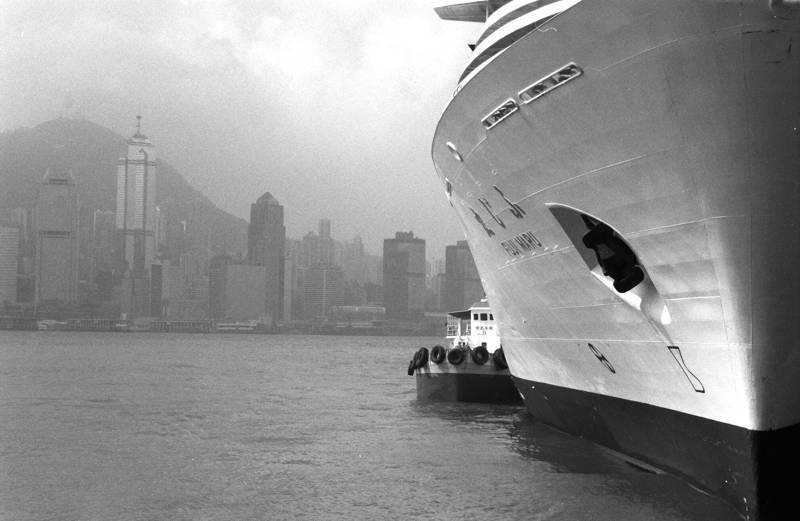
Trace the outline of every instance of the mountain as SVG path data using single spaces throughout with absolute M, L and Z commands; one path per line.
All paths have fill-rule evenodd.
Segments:
M 18 207 L 31 207 L 35 205 L 39 184 L 48 168 L 58 171 L 70 171 L 75 179 L 82 213 L 96 209 L 114 210 L 116 202 L 116 182 L 117 160 L 124 153 L 126 138 L 89 121 L 60 118 L 29 128 L 21 128 L 0 133 L 0 205 L 0 213 Z M 241 251 L 247 228 L 247 222 L 218 208 L 206 197 L 194 188 L 166 161 L 158 158 L 157 203 L 167 219 L 169 255 L 175 256 L 182 252 L 197 249 L 221 253 Z

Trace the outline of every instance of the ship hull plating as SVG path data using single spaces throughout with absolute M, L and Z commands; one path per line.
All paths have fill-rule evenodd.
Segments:
M 673 472 L 722 497 L 751 519 L 773 516 L 781 497 L 766 494 L 778 461 L 764 452 L 764 442 L 789 441 L 800 420 L 800 271 L 796 266 L 800 253 L 800 132 L 800 39 L 796 11 L 771 9 L 769 2 L 585 0 L 506 49 L 459 90 L 443 114 L 432 147 L 434 163 L 463 226 L 499 325 L 510 370 L 532 413 L 550 423 Z M 644 281 L 631 291 L 619 293 L 583 241 L 592 224 L 602 223 L 625 240 L 644 272 Z M 572 63 L 582 74 L 530 101 L 531 86 Z M 560 389 L 557 408 L 535 389 Z M 787 460 L 797 462 L 795 449 Z
M 792 476 L 800 466 L 800 450 L 797 443 L 800 438 L 800 424 L 769 431 L 756 431 L 634 401 L 514 378 L 515 383 L 524 397 L 526 407 L 536 418 L 561 430 L 586 438 L 640 462 L 685 479 L 702 490 L 728 502 L 746 519 L 789 519 L 800 508 Z

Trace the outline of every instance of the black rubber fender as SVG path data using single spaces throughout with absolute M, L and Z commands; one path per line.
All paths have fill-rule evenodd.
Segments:
M 485 346 L 481 345 L 472 349 L 470 353 L 472 361 L 478 365 L 483 365 L 489 360 L 490 356 L 488 351 Z
M 429 352 L 426 347 L 422 347 L 415 354 L 413 360 L 415 368 L 419 368 L 423 367 L 427 364 L 429 357 Z
M 450 364 L 455 365 L 459 365 L 465 360 L 466 356 L 466 349 L 462 348 L 453 348 L 447 352 L 447 359 Z
M 495 366 L 499 369 L 507 369 L 508 367 L 505 355 L 501 345 L 497 350 L 492 353 L 492 359 Z
M 409 363 L 407 374 L 410 376 L 412 376 L 414 375 L 415 367 L 415 361 L 412 357 L 412 359 Z
M 444 347 L 440 345 L 435 345 L 432 349 L 430 353 L 430 360 L 437 365 L 441 363 L 445 360 L 447 355 L 446 351 Z

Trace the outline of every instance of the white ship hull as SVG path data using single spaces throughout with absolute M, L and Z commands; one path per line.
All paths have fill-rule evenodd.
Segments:
M 486 64 L 463 85 L 447 107 L 436 130 L 432 150 L 435 166 L 461 221 L 498 322 L 509 367 L 534 416 L 675 473 L 728 500 L 747 518 L 769 518 L 792 502 L 773 483 L 772 468 L 800 461 L 797 450 L 782 446 L 780 458 L 763 449 L 800 438 L 800 180 L 800 25 L 795 10 L 760 1 L 584 0 L 521 39 Z M 581 239 L 590 231 L 589 222 L 605 223 L 627 242 L 645 273 L 645 280 L 630 292 L 618 293 Z M 574 63 L 570 79 L 540 95 L 529 87 Z

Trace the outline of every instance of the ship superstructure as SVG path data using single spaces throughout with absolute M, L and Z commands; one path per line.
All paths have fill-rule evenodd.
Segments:
M 797 504 L 778 474 L 800 461 L 794 442 L 800 434 L 800 343 L 796 325 L 800 304 L 800 190 L 797 171 L 800 166 L 800 2 L 771 0 L 556 0 L 466 3 L 435 8 L 441 18 L 483 22 L 470 59 L 436 130 L 431 154 L 448 196 L 462 223 L 497 321 L 511 372 L 530 412 L 544 421 L 681 476 L 731 503 L 743 516 L 753 519 L 775 518 Z

